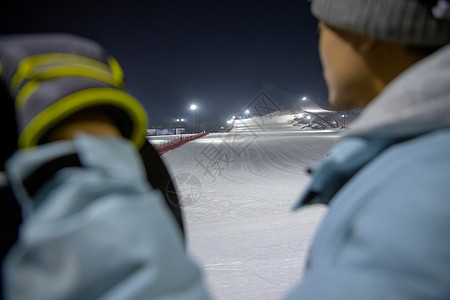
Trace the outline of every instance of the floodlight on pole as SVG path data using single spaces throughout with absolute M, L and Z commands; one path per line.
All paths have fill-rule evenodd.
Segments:
M 245 114 L 249 114 L 251 112 L 248 110 L 249 109 L 245 110 Z
M 303 97 L 302 99 L 303 101 L 307 100 L 307 97 Z
M 195 111 L 197 108 L 198 107 L 194 104 L 193 103 L 190 107 L 191 111 L 192 109 L 193 117 L 193 133 L 195 133 Z

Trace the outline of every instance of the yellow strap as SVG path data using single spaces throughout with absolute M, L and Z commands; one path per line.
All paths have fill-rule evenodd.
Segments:
M 13 76 L 10 83 L 10 88 L 13 92 L 17 92 L 21 84 L 25 79 L 29 78 L 34 69 L 39 66 L 56 64 L 57 65 L 64 65 L 71 64 L 82 65 L 86 67 L 89 66 L 94 69 L 111 73 L 115 87 L 121 85 L 123 80 L 123 72 L 118 63 L 114 65 L 114 69 L 110 69 L 111 61 L 106 64 L 91 58 L 73 54 L 61 53 L 48 53 L 46 54 L 41 54 L 27 57 L 22 60 L 19 64 L 16 72 Z
M 108 62 L 113 75 L 113 82 L 116 83 L 115 85 L 119 87 L 123 86 L 124 85 L 123 81 L 124 75 L 123 71 L 120 65 L 116 59 L 112 56 L 111 55 L 108 59 Z M 119 84 L 122 86 L 118 86 Z
M 144 109 L 137 100 L 124 91 L 112 88 L 94 88 L 92 89 L 85 89 L 67 96 L 55 103 L 34 117 L 20 134 L 18 144 L 20 148 L 30 148 L 36 146 L 41 138 L 55 125 L 70 115 L 84 108 L 105 105 L 111 105 L 119 108 L 126 112 L 132 121 L 133 125 L 133 130 L 130 139 L 139 150 L 145 141 L 147 124 L 147 116 Z
M 26 83 L 17 95 L 16 97 L 15 104 L 15 108 L 18 109 L 24 106 L 30 96 L 38 90 L 41 82 L 32 80 Z
M 30 79 L 44 80 L 51 79 L 64 76 L 79 76 L 91 78 L 113 85 L 121 88 L 121 84 L 117 85 L 114 81 L 113 76 L 111 73 L 98 70 L 94 69 L 86 68 L 84 66 L 70 65 L 65 65 L 63 66 L 53 66 L 50 68 L 45 68 L 48 70 L 41 70 L 30 74 Z
M 22 87 L 16 97 L 15 106 L 17 108 L 23 107 L 26 103 L 29 97 L 38 89 L 40 81 L 65 76 L 75 76 L 86 77 L 98 80 L 115 86 L 119 88 L 123 86 L 123 81 L 119 81 L 118 78 L 114 78 L 114 75 L 109 72 L 88 67 L 90 66 L 71 64 L 62 65 L 39 67 L 29 74 L 31 80 Z M 33 80 L 35 78 L 38 80 Z

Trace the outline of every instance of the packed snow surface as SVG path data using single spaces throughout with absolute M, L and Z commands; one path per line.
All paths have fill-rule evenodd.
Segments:
M 318 224 L 326 211 L 325 206 L 312 206 L 294 212 L 292 208 L 308 181 L 307 168 L 313 166 L 322 159 L 339 137 L 339 131 L 299 131 L 286 126 L 264 126 L 256 120 L 237 120 L 231 133 L 212 134 L 189 143 L 162 156 L 175 179 L 182 205 L 187 229 L 188 251 L 199 264 L 204 274 L 207 285 L 213 297 L 220 300 L 281 299 L 301 279 L 307 252 Z

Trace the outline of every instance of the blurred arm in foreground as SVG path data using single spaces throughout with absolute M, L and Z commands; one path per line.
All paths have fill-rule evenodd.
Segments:
M 184 250 L 183 235 L 176 217 L 168 207 L 168 200 L 163 196 L 164 191 L 153 186 L 149 173 L 161 167 L 158 161 L 153 165 L 145 165 L 141 150 L 145 144 L 146 114 L 136 100 L 125 91 L 120 67 L 97 43 L 70 35 L 55 34 L 51 35 L 31 35 L 3 37 L 0 41 L 0 60 L 2 64 L 2 81 L 9 93 L 9 97 L 1 102 L 14 101 L 17 117 L 19 150 L 6 162 L 6 174 L 15 196 L 21 207 L 23 219 L 17 240 L 1 264 L 5 299 L 173 299 L 183 294 L 183 299 L 207 299 L 198 268 L 191 262 Z

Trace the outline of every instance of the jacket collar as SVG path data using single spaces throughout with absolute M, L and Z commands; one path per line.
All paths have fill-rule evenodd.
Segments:
M 339 190 L 364 166 L 374 158 L 381 152 L 391 146 L 409 139 L 410 138 L 383 138 L 373 137 L 369 138 L 355 137 L 350 137 L 345 139 L 337 145 L 325 160 L 319 165 L 311 170 L 313 178 L 305 192 L 300 197 L 294 208 L 295 209 L 305 205 L 316 204 L 328 204 Z

